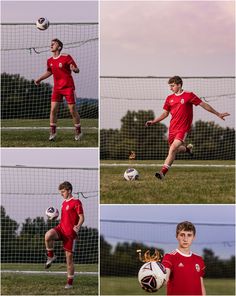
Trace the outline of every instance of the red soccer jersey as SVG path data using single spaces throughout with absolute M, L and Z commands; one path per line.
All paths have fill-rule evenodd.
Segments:
M 73 197 L 68 200 L 64 200 L 64 202 L 62 204 L 61 210 L 61 214 L 60 227 L 65 235 L 68 236 L 75 235 L 75 233 L 73 229 L 74 226 L 78 224 L 79 218 L 78 214 L 83 214 L 83 209 L 81 201 Z
M 47 70 L 51 72 L 53 74 L 54 82 L 54 88 L 55 90 L 59 90 L 67 88 L 71 88 L 75 89 L 73 78 L 71 74 L 70 66 L 71 64 L 77 67 L 77 66 L 73 59 L 70 55 L 65 54 L 61 54 L 56 58 L 52 57 L 47 60 Z
M 183 91 L 181 94 L 175 94 L 169 95 L 166 99 L 163 109 L 164 109 L 170 112 L 172 117 L 170 122 L 169 133 L 174 133 L 180 131 L 188 132 L 191 128 L 191 126 L 193 118 L 193 104 L 196 106 L 200 104 L 202 101 L 201 99 L 197 97 L 194 93 L 190 92 Z
M 170 253 L 165 255 L 162 261 L 162 263 L 165 267 L 170 269 L 171 271 L 169 280 L 167 284 L 167 295 L 203 295 L 201 285 L 201 280 L 200 278 L 204 276 L 205 266 L 203 259 L 199 256 L 195 254 L 191 253 L 188 255 L 184 254 L 177 249 Z

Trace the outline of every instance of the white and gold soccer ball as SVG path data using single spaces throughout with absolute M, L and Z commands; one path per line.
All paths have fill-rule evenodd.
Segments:
M 141 286 L 146 292 L 150 292 L 150 293 L 158 291 L 164 284 L 166 280 L 166 272 L 165 268 L 160 262 L 152 261 L 144 264 L 140 269 L 138 275 L 138 280 Z
M 53 220 L 57 218 L 59 216 L 59 212 L 57 208 L 53 207 L 48 207 L 50 208 L 47 208 L 45 212 L 47 217 L 49 218 L 47 219 Z
M 124 176 L 125 180 L 130 181 L 137 180 L 139 178 L 139 174 L 137 170 L 133 168 L 129 168 L 125 171 Z
M 37 20 L 36 25 L 39 30 L 46 30 L 49 26 L 50 24 L 47 18 L 45 17 L 41 17 Z

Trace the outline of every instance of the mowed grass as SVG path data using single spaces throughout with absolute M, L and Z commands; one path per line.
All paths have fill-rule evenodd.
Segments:
M 98 295 L 98 276 L 79 275 L 75 277 L 74 282 L 73 289 L 67 290 L 64 287 L 66 283 L 66 275 L 35 275 L 9 274 L 3 273 L 1 276 L 1 295 Z
M 101 277 L 100 282 L 100 289 L 101 295 L 147 295 L 149 294 L 142 289 L 139 284 L 137 278 L 131 277 Z M 204 283 L 206 288 L 206 295 L 235 295 L 235 284 L 234 279 L 204 279 Z M 164 286 L 156 293 L 153 295 L 166 295 Z
M 1 263 L 1 270 L 5 270 L 22 271 L 44 271 L 45 273 L 45 269 L 44 264 L 40 264 L 20 263 Z M 98 264 L 75 264 L 75 271 L 78 272 L 98 272 Z M 50 268 L 49 272 L 50 271 L 62 271 L 66 272 L 66 264 L 62 263 L 54 263 Z
M 217 203 L 222 204 L 235 202 L 235 167 L 209 167 L 208 164 L 234 165 L 234 161 L 183 161 L 179 160 L 174 163 L 179 164 L 205 164 L 205 167 L 177 167 L 173 166 L 163 182 L 154 177 L 155 172 L 160 169 L 161 165 L 153 166 L 144 166 L 136 167 L 135 164 L 150 164 L 151 161 L 147 162 L 137 161 L 131 164 L 127 161 L 115 162 L 119 164 L 125 163 L 125 166 L 119 166 L 107 167 L 102 165 L 111 163 L 111 161 L 102 161 L 101 166 L 100 175 L 101 203 L 126 204 L 139 204 L 143 203 L 152 204 L 194 204 Z M 133 181 L 125 181 L 123 177 L 124 172 L 127 168 L 132 166 L 137 169 L 140 175 L 139 180 Z M 155 163 L 161 163 L 160 161 Z
M 48 275 L 42 274 L 31 274 L 9 273 L 1 273 L 1 294 L 4 295 L 98 295 L 98 276 L 94 275 L 84 275 L 80 274 L 75 276 L 73 289 L 67 290 L 63 289 L 66 283 L 66 274 L 53 275 L 49 272 L 57 271 L 61 271 L 66 272 L 66 264 L 53 264 L 48 273 Z M 26 270 L 41 271 L 45 272 L 44 265 L 42 264 L 2 264 L 1 267 L 2 270 Z M 75 264 L 75 271 L 84 272 L 98 272 L 98 264 L 80 264 L 82 265 Z
M 37 129 L 23 130 L 8 130 L 2 129 L 1 134 L 1 141 L 2 147 L 98 147 L 98 119 L 81 119 L 81 124 L 82 128 L 83 136 L 80 141 L 74 141 L 74 130 L 59 129 L 62 127 L 73 127 L 72 119 L 58 119 L 58 128 L 56 141 L 52 142 L 48 141 L 49 134 L 49 119 L 40 119 L 38 120 L 2 120 L 1 123 L 3 128 L 10 127 L 27 127 L 25 128 L 34 127 L 38 128 L 43 127 L 48 127 L 48 129 L 44 130 Z

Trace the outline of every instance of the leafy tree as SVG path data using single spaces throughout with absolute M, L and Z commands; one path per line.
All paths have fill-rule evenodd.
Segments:
M 17 231 L 19 226 L 16 221 L 15 221 L 9 217 L 6 213 L 5 209 L 2 205 L 1 208 L 1 262 L 10 262 L 13 260 L 12 255 L 15 252 L 17 243 Z

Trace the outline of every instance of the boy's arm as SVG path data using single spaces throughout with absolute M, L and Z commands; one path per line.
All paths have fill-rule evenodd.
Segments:
M 42 80 L 46 79 L 52 75 L 53 74 L 49 71 L 46 71 L 44 74 L 34 81 L 35 85 L 37 85 L 38 86 Z
M 201 276 L 200 280 L 201 278 L 201 285 L 202 295 L 205 296 L 206 294 L 205 286 L 204 285 L 203 279 Z
M 160 116 L 153 120 L 149 121 L 148 120 L 145 124 L 145 126 L 150 126 L 155 124 L 163 120 L 167 117 L 168 117 L 169 113 L 169 111 L 165 110 L 164 111 Z
M 166 268 L 166 280 L 165 284 L 167 284 L 168 283 L 171 272 L 172 271 L 168 268 Z
M 230 114 L 226 112 L 224 113 L 220 113 L 218 112 L 208 104 L 204 102 L 201 102 L 199 105 L 203 108 L 209 112 L 213 113 L 214 114 L 223 120 L 226 120 L 223 118 L 230 115 Z
M 79 220 L 77 226 L 76 224 L 73 229 L 77 234 L 79 231 L 81 226 L 84 222 L 85 218 L 84 219 L 84 214 L 79 214 L 78 217 L 79 215 Z
M 72 64 L 70 64 L 70 68 L 72 72 L 73 71 L 75 73 L 79 73 L 80 71 L 78 67 L 76 67 Z

